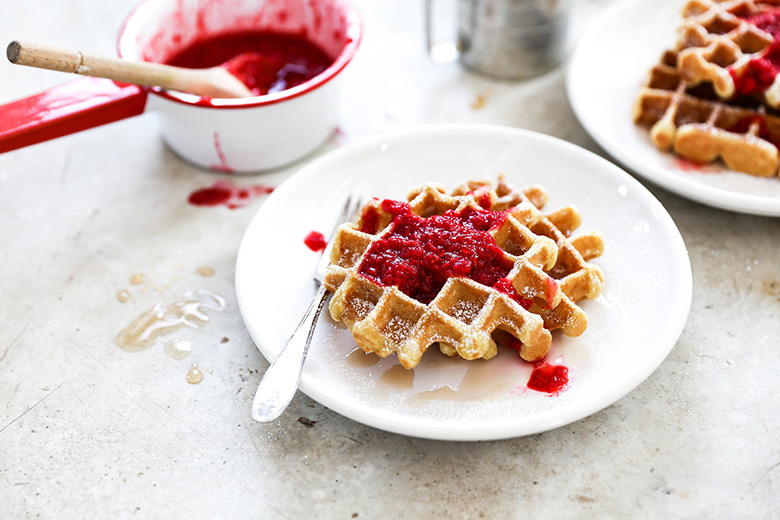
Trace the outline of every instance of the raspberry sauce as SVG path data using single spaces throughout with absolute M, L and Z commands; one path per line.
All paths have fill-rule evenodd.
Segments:
M 769 142 L 779 149 L 780 149 L 780 137 L 772 134 L 769 129 L 766 119 L 763 115 L 755 115 L 746 117 L 737 122 L 729 131 L 740 134 L 745 134 L 753 127 L 757 127 L 757 136 Z
M 304 239 L 305 245 L 310 249 L 315 252 L 320 252 L 325 250 L 327 245 L 327 241 L 322 233 L 315 231 L 311 231 Z
M 318 47 L 301 36 L 263 31 L 229 33 L 198 40 L 165 61 L 170 65 L 196 69 L 223 66 L 246 85 L 257 96 L 277 92 L 294 87 L 311 79 L 326 69 L 333 61 Z
M 242 186 L 238 186 L 227 180 L 221 180 L 214 183 L 212 186 L 199 189 L 191 193 L 188 198 L 189 203 L 196 206 L 216 206 L 223 205 L 231 209 L 237 209 L 248 205 L 261 196 L 272 192 L 274 188 L 269 186 L 260 185 Z
M 465 277 L 487 286 L 493 286 L 506 277 L 513 266 L 511 259 L 507 258 L 488 231 L 500 227 L 506 218 L 506 213 L 480 209 L 467 208 L 460 212 L 448 211 L 443 214 L 424 218 L 415 215 L 407 203 L 385 199 L 381 204 L 383 210 L 392 215 L 390 231 L 373 243 L 365 255 L 358 269 L 358 273 L 383 286 L 396 286 L 405 294 L 425 304 L 430 303 L 450 277 Z
M 739 73 L 730 68 L 729 72 L 734 82 L 737 95 L 748 95 L 756 93 L 762 93 L 771 86 L 780 71 L 780 9 L 768 9 L 760 13 L 742 18 L 748 23 L 773 36 L 774 40 L 765 52 L 762 57 L 751 59 L 747 64 L 744 70 Z
M 562 365 L 554 365 L 544 362 L 536 364 L 534 369 L 527 384 L 528 389 L 553 395 L 560 393 L 568 384 L 568 368 Z
M 368 205 L 361 216 L 361 226 L 359 230 L 364 233 L 371 234 L 376 234 L 379 230 L 379 214 L 376 208 Z
M 509 296 L 527 310 L 532 306 L 532 301 L 524 298 L 519 295 L 515 289 L 511 281 L 507 278 L 502 278 L 496 282 L 493 286 L 495 289 Z

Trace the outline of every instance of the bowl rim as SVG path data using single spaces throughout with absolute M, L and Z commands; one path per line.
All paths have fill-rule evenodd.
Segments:
M 363 28 L 362 20 L 354 4 L 348 0 L 336 0 L 345 6 L 346 24 L 347 29 L 346 34 L 347 41 L 340 53 L 329 67 L 309 80 L 294 87 L 272 94 L 247 98 L 205 98 L 192 94 L 169 91 L 160 87 L 138 86 L 143 90 L 170 101 L 190 106 L 202 108 L 233 109 L 249 108 L 277 104 L 306 94 L 317 89 L 336 77 L 353 58 L 362 40 Z M 124 57 L 123 48 L 132 43 L 127 31 L 132 22 L 143 12 L 144 7 L 155 2 L 159 3 L 167 0 L 143 0 L 132 9 L 126 17 L 121 26 L 117 38 L 117 53 L 120 57 Z

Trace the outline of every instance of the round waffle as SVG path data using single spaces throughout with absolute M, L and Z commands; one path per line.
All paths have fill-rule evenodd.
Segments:
M 324 284 L 333 294 L 329 309 L 333 318 L 346 324 L 361 349 L 385 357 L 395 352 L 404 368 L 414 368 L 430 345 L 437 344 L 443 353 L 468 359 L 490 359 L 498 353 L 495 338 L 502 335 L 516 345 L 523 360 L 538 361 L 547 354 L 551 341 L 551 330 L 560 329 L 567 335 L 580 335 L 588 324 L 585 314 L 576 304 L 578 299 L 598 297 L 603 281 L 601 270 L 586 261 L 602 253 L 603 241 L 597 232 L 570 239 L 571 231 L 579 225 L 579 213 L 572 207 L 545 215 L 540 209 L 548 199 L 542 188 L 534 187 L 520 191 L 500 179 L 495 189 L 485 182 L 468 182 L 448 195 L 440 185 L 427 184 L 409 192 L 407 209 L 419 222 L 438 216 L 474 214 L 491 218 L 502 213 L 485 232 L 501 251 L 497 262 L 510 266 L 506 275 L 490 286 L 465 276 L 450 276 L 433 295 L 422 296 L 402 290 L 402 284 L 386 285 L 377 280 L 366 268 L 378 248 L 395 237 L 398 220 L 389 202 L 373 199 L 364 206 L 358 222 L 341 226 L 336 235 Z

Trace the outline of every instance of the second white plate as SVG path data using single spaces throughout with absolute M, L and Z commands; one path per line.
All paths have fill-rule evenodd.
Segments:
M 671 154 L 658 151 L 649 139 L 647 130 L 633 124 L 632 108 L 651 67 L 657 63 L 665 49 L 673 48 L 683 5 L 681 1 L 661 2 L 654 0 L 628 0 L 614 3 L 593 20 L 584 33 L 570 62 L 567 78 L 568 95 L 575 113 L 587 131 L 606 151 L 631 170 L 658 185 L 689 199 L 715 207 L 744 213 L 780 217 L 780 181 L 777 177 L 766 179 L 731 171 L 718 164 L 699 168 L 680 160 Z
M 325 312 L 317 328 L 301 381 L 300 390 L 334 411 L 371 426 L 412 436 L 451 440 L 487 440 L 530 434 L 565 425 L 608 406 L 640 384 L 665 358 L 678 339 L 687 317 L 691 298 L 691 268 L 680 233 L 663 207 L 639 182 L 609 162 L 572 144 L 531 132 L 495 126 L 445 125 L 408 130 L 351 144 L 313 161 L 280 186 L 266 201 L 248 227 L 238 253 L 236 283 L 238 300 L 247 328 L 266 359 L 273 360 L 300 319 L 316 289 L 311 276 L 319 255 L 307 249 L 302 240 L 312 230 L 328 232 L 349 189 L 378 197 L 404 199 L 409 188 L 427 182 L 440 182 L 450 190 L 465 179 L 493 179 L 503 172 L 518 187 L 539 182 L 549 191 L 551 210 L 570 204 L 578 206 L 583 216 L 582 230 L 600 230 L 605 237 L 606 251 L 598 260 L 607 280 L 600 298 L 582 303 L 590 321 L 587 331 L 580 337 L 568 338 L 555 331 L 549 360 L 569 367 L 570 387 L 554 396 L 525 389 L 532 367 L 507 347 L 492 361 L 449 359 L 430 348 L 414 371 L 405 371 L 393 356 L 383 360 L 358 350 L 350 333 Z

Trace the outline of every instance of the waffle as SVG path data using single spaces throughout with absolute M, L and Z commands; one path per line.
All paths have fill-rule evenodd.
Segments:
M 678 53 L 668 50 L 659 62 L 650 72 L 647 84 L 641 91 L 634 108 L 634 119 L 637 124 L 649 128 L 651 140 L 661 150 L 671 150 L 684 157 L 698 163 L 710 163 L 720 158 L 731 169 L 763 177 L 777 176 L 780 159 L 776 143 L 780 143 L 780 119 L 760 105 L 754 107 L 729 104 L 718 99 L 707 86 L 690 88 L 683 79 L 678 64 Z
M 599 267 L 588 262 L 603 253 L 604 245 L 603 238 L 599 232 L 582 233 L 575 236 L 571 235 L 581 224 L 580 212 L 574 206 L 567 206 L 550 213 L 541 212 L 549 199 L 544 189 L 539 186 L 533 186 L 520 190 L 508 183 L 502 174 L 495 189 L 497 198 L 492 210 L 499 211 L 517 207 L 523 210 L 512 210 L 515 218 L 537 235 L 549 238 L 555 242 L 557 250 L 556 263 L 545 272 L 559 284 L 562 293 L 561 302 L 553 309 L 533 301 L 529 309 L 543 318 L 545 328 L 549 330 L 562 329 L 566 336 L 579 336 L 587 329 L 587 316 L 575 303 L 581 300 L 598 298 L 603 285 L 603 275 Z M 486 181 L 468 181 L 452 192 L 457 195 L 467 193 L 489 185 Z
M 758 98 L 769 107 L 776 108 L 780 107 L 780 79 L 777 75 L 778 45 L 773 43 L 779 28 L 780 12 L 776 6 L 777 1 L 733 0 L 690 0 L 683 9 L 683 20 L 680 26 L 677 48 L 679 52 L 677 64 L 687 85 L 694 86 L 703 83 L 710 83 L 719 98 L 727 100 L 743 95 L 751 95 Z
M 443 353 L 468 359 L 490 359 L 497 354 L 496 336 L 510 336 L 518 340 L 520 356 L 527 361 L 541 361 L 550 349 L 551 330 L 561 329 L 568 335 L 582 334 L 588 319 L 575 302 L 584 297 L 595 298 L 600 291 L 603 277 L 597 267 L 588 265 L 583 256 L 590 258 L 601 253 L 603 243 L 597 234 L 569 240 L 568 235 L 579 224 L 579 214 L 571 208 L 546 215 L 540 211 L 548 197 L 538 186 L 521 191 L 513 189 L 501 179 L 496 189 L 483 182 L 465 184 L 449 196 L 441 185 L 426 184 L 409 192 L 407 210 L 418 220 L 441 215 L 492 214 L 484 211 L 505 212 L 506 217 L 486 231 L 500 250 L 500 261 L 511 267 L 503 279 L 490 286 L 464 276 L 449 276 L 436 293 L 425 297 L 410 293 L 402 284 L 388 285 L 378 282 L 370 270 L 372 255 L 403 231 L 404 222 L 386 201 L 372 199 L 363 208 L 358 222 L 342 225 L 336 235 L 324 284 L 333 294 L 329 308 L 332 317 L 348 326 L 361 350 L 385 357 L 395 353 L 405 369 L 414 368 L 430 345 L 437 344 Z M 575 273 L 574 256 L 579 260 L 581 274 Z

